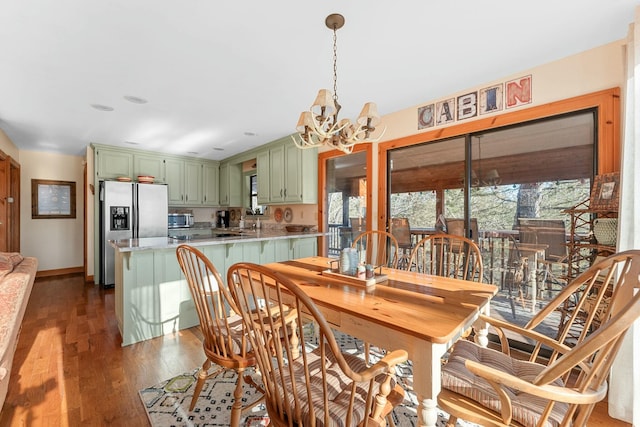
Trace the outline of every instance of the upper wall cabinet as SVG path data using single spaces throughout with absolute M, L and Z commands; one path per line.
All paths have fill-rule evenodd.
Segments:
M 169 205 L 199 206 L 203 204 L 203 162 L 174 159 L 165 159 L 166 182 L 169 188 Z
M 257 203 L 260 205 L 264 205 L 270 203 L 270 154 L 269 149 L 256 154 L 257 171 L 256 169 L 257 179 Z
M 262 204 L 303 203 L 317 203 L 317 149 L 309 149 L 303 150 L 299 149 L 292 143 L 289 137 L 280 139 L 281 143 L 273 146 L 267 151 L 263 151 L 257 155 L 258 202 Z
M 162 156 L 150 154 L 139 154 L 135 153 L 133 157 L 134 165 L 134 177 L 141 176 L 153 176 L 156 183 L 166 183 L 165 172 L 165 160 Z
M 128 177 L 135 180 L 137 176 L 153 176 L 156 183 L 163 183 L 168 185 L 168 192 L 169 206 L 187 206 L 191 207 L 206 206 L 219 206 L 219 161 L 168 155 L 140 150 L 92 144 L 94 151 L 94 161 L 96 172 L 96 187 L 98 180 L 116 179 L 120 177 Z M 239 177 L 236 184 L 240 188 Z
M 219 167 L 218 163 L 205 163 L 203 166 L 203 197 L 202 204 L 206 206 L 219 206 Z
M 220 182 L 219 191 L 219 200 L 221 206 L 231 206 L 235 207 L 242 206 L 242 171 L 241 164 L 236 164 L 227 162 L 220 164 L 219 178 Z
M 95 149 L 95 154 L 96 176 L 102 179 L 115 179 L 119 177 L 134 177 L 133 156 L 131 153 L 116 149 L 112 150 L 100 147 Z

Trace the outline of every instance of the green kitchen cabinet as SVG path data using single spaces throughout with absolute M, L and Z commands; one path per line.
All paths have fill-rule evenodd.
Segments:
M 198 206 L 202 204 L 203 198 L 203 169 L 202 162 L 185 161 L 185 174 L 184 183 L 185 205 Z
M 309 257 L 317 255 L 317 238 L 313 237 L 309 238 L 290 239 L 292 247 L 292 258 L 295 259 Z
M 264 205 L 270 203 L 270 154 L 269 150 L 260 151 L 256 156 L 257 193 L 257 201 L 259 205 Z
M 261 244 L 260 264 L 265 264 L 290 260 L 292 257 L 292 250 L 289 239 L 278 239 L 274 240 L 267 240 L 260 242 Z
M 235 207 L 242 206 L 242 169 L 241 164 L 227 163 L 220 163 L 219 176 L 220 185 L 219 190 L 219 201 L 221 206 L 230 206 Z
M 168 158 L 165 162 L 166 183 L 168 184 L 169 202 L 170 206 L 177 205 L 194 206 L 198 206 L 202 205 L 203 197 L 203 177 L 202 163 L 199 162 Z
M 202 167 L 203 169 L 203 195 L 202 204 L 205 206 L 219 206 L 219 167 L 218 163 L 204 163 Z
M 134 153 L 133 157 L 134 165 L 134 177 L 141 176 L 154 176 L 154 183 L 165 183 L 165 160 L 163 156 L 148 154 L 140 154 Z
M 96 176 L 100 179 L 115 179 L 119 177 L 127 177 L 134 178 L 133 155 L 129 152 L 115 149 L 113 150 L 101 147 L 99 148 L 95 148 L 95 154 Z
M 165 159 L 165 166 L 166 182 L 168 186 L 168 205 L 185 205 L 184 194 L 184 161 L 177 159 Z
M 269 165 L 270 173 L 270 180 L 269 203 L 282 203 L 285 199 L 285 190 L 284 185 L 285 181 L 284 158 L 284 146 L 273 147 L 270 151 Z
M 317 203 L 317 149 L 308 149 L 302 150 L 296 147 L 289 138 L 284 138 L 269 148 L 268 155 L 266 151 L 258 153 L 257 157 L 258 193 L 259 203 L 265 204 L 304 203 Z M 268 193 L 268 200 L 263 196 Z

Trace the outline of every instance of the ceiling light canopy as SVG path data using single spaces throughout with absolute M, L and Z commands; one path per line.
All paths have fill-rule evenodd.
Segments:
M 337 30 L 343 26 L 345 21 L 343 16 L 339 14 L 330 14 L 325 21 L 326 26 L 333 31 L 333 93 L 327 89 L 321 89 L 309 111 L 302 112 L 298 121 L 296 129 L 299 134 L 291 137 L 299 148 L 312 148 L 326 145 L 340 150 L 346 153 L 351 153 L 355 144 L 359 143 L 379 141 L 384 131 L 375 139 L 371 138 L 371 134 L 375 131 L 375 127 L 380 124 L 381 120 L 375 103 L 371 102 L 366 103 L 354 124 L 348 119 L 337 119 L 341 106 L 338 101 L 337 88 Z
M 139 97 L 130 95 L 127 95 L 123 96 L 123 98 L 128 101 L 137 104 L 146 104 L 148 101 L 146 99 Z
M 113 107 L 101 104 L 91 104 L 91 107 L 97 110 L 107 112 L 114 111 L 114 109 Z

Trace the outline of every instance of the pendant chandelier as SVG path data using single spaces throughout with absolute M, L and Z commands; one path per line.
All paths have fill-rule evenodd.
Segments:
M 297 147 L 302 149 L 318 147 L 324 145 L 340 150 L 346 153 L 351 153 L 356 143 L 379 142 L 384 130 L 377 139 L 372 139 L 371 135 L 375 128 L 381 121 L 376 104 L 372 102 L 366 103 L 354 124 L 348 119 L 337 119 L 341 107 L 338 101 L 337 88 L 337 32 L 344 24 L 344 17 L 339 14 L 330 14 L 325 21 L 326 26 L 333 31 L 333 93 L 327 89 L 321 89 L 309 111 L 302 112 L 298 121 L 296 129 L 299 135 L 291 136 Z

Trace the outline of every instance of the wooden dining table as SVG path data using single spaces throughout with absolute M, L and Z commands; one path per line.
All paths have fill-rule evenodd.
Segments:
M 331 259 L 323 257 L 310 257 L 268 264 L 266 266 L 289 277 L 309 295 L 329 323 L 338 330 L 387 350 L 406 349 L 413 364 L 413 389 L 418 399 L 418 420 L 420 426 L 435 426 L 437 419 L 436 398 L 441 388 L 441 359 L 456 340 L 473 325 L 476 333 L 476 341 L 487 346 L 487 325 L 477 320 L 480 313 L 488 314 L 490 300 L 497 292 L 496 286 L 474 282 L 385 268 L 378 270 L 387 280 L 371 286 L 355 285 L 352 280 L 322 273 L 329 268 Z

